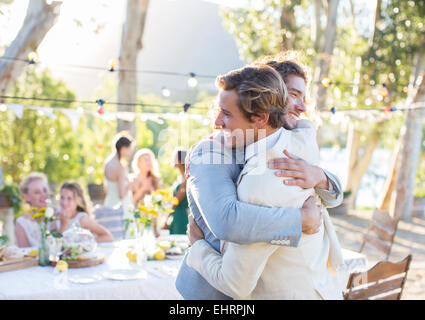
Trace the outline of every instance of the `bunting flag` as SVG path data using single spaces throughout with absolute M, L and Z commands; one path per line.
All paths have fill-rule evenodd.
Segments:
M 17 118 L 22 119 L 23 115 L 24 107 L 20 104 L 6 104 L 6 109 L 8 109 L 12 111 L 15 115 Z
M 81 113 L 74 109 L 70 109 L 62 108 L 60 111 L 66 116 L 67 116 L 71 123 L 72 128 L 74 132 L 76 131 L 79 125 L 80 117 L 81 117 Z

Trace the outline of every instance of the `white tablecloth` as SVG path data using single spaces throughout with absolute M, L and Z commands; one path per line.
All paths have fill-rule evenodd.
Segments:
M 53 266 L 42 267 L 38 266 L 19 270 L 0 273 L 0 299 L 32 299 L 53 300 L 57 299 L 120 300 L 159 299 L 163 300 L 182 299 L 175 287 L 175 280 L 183 255 L 176 258 L 157 261 L 147 261 L 140 268 L 136 262 L 130 262 L 125 255 L 127 250 L 123 242 L 99 244 L 98 251 L 105 254 L 105 262 L 99 265 L 85 268 L 72 268 L 65 272 L 59 273 Z M 146 277 L 136 280 L 111 280 L 101 276 L 105 272 L 118 269 L 134 269 L 144 271 Z M 84 277 L 99 277 L 98 281 L 85 284 L 75 283 L 70 280 Z
M 134 300 L 145 299 L 166 300 L 183 299 L 175 287 L 175 279 L 183 257 L 156 261 L 147 261 L 141 268 L 134 262 L 130 262 L 125 255 L 126 247 L 121 241 L 107 244 L 99 244 L 98 250 L 106 255 L 105 262 L 99 265 L 85 268 L 71 269 L 62 273 L 57 272 L 54 267 L 35 267 L 19 270 L 0 273 L 0 299 L 32 299 L 53 300 L 57 299 L 70 300 L 74 299 L 101 300 L 119 300 L 123 299 Z M 367 260 L 364 255 L 345 249 L 343 251 L 345 263 L 344 270 L 339 272 L 338 277 L 345 288 L 350 272 L 364 271 L 367 265 Z M 132 269 L 145 270 L 145 277 L 137 280 L 126 280 L 120 281 L 103 278 L 102 273 L 115 269 Z M 98 281 L 86 284 L 79 284 L 69 281 L 79 277 L 99 277 Z

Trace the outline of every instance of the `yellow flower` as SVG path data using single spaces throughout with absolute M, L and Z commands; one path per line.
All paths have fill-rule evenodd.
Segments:
M 44 215 L 44 213 L 40 211 L 38 212 L 32 216 L 33 219 L 37 219 L 37 218 L 45 216 Z
M 154 215 L 157 216 L 158 216 L 158 212 L 156 210 L 152 209 L 148 211 L 150 212 L 149 213 Z
M 161 195 L 168 196 L 169 196 L 169 192 L 166 192 L 168 191 L 157 189 L 159 190 L 156 190 L 157 193 Z
M 149 213 L 150 211 L 151 210 L 146 207 L 142 205 L 140 207 L 139 205 L 139 210 L 145 213 Z
M 39 211 L 39 212 L 44 214 L 46 212 L 46 208 L 41 208 Z
M 172 205 L 178 205 L 179 203 L 179 201 L 177 197 L 173 197 L 171 200 Z

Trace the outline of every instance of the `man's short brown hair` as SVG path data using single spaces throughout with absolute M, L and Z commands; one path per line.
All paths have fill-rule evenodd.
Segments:
M 287 89 L 279 73 L 270 66 L 257 64 L 243 67 L 239 69 L 231 71 L 226 74 L 218 76 L 216 80 L 217 87 L 222 90 L 235 90 L 238 96 L 237 104 L 247 120 L 252 121 L 252 117 L 262 113 L 268 113 L 269 117 L 268 124 L 273 128 L 278 128 L 283 126 L 285 122 L 284 117 L 287 111 Z
M 254 64 L 265 64 L 277 70 L 286 84 L 289 76 L 292 75 L 298 76 L 305 80 L 306 87 L 308 84 L 310 76 L 307 67 L 301 62 L 302 58 L 301 59 L 300 53 L 293 51 L 286 51 L 273 56 L 266 56 L 255 61 Z

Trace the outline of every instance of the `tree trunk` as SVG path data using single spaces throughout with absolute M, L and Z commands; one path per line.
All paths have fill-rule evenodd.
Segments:
M 389 172 L 389 174 L 386 179 L 384 186 L 384 188 L 385 192 L 380 201 L 379 210 L 386 211 L 388 211 L 390 206 L 391 196 L 394 189 L 397 173 L 397 165 L 399 161 L 400 151 L 401 142 L 398 140 L 395 147 L 391 164 Z
M 122 35 L 120 56 L 119 59 L 119 67 L 121 71 L 119 72 L 118 101 L 122 103 L 136 103 L 137 99 L 137 73 L 133 71 L 137 70 L 137 60 L 138 54 L 142 48 L 142 38 L 144 30 L 148 8 L 149 0 L 127 0 L 127 11 L 126 20 L 123 26 Z M 118 119 L 118 123 L 117 127 L 118 131 L 127 130 L 136 139 L 136 131 L 135 120 L 131 122 Z M 119 105 L 117 110 L 124 111 L 135 112 L 135 105 Z
M 281 50 L 284 51 L 291 50 L 294 44 L 296 33 L 296 20 L 293 6 L 285 6 L 285 4 L 282 8 L 280 20 L 281 29 L 282 35 Z
M 60 13 L 61 2 L 57 1 L 53 1 L 50 5 L 44 0 L 31 0 L 28 5 L 25 19 L 22 26 L 14 40 L 6 50 L 3 56 L 12 59 L 21 59 L 26 60 L 29 53 L 36 50 L 48 32 L 55 24 Z M 0 60 L 0 95 L 6 95 L 13 85 L 16 79 L 21 73 L 26 66 L 26 63 L 12 60 Z
M 336 37 L 336 25 L 338 8 L 339 0 L 328 0 L 327 23 L 324 35 L 324 40 L 315 65 L 313 89 L 312 92 L 312 97 L 318 111 L 322 111 L 326 108 L 327 88 L 321 84 L 321 80 L 329 75 L 331 63 L 332 54 Z
M 401 130 L 401 141 L 400 160 L 398 164 L 396 183 L 395 190 L 392 197 L 390 207 L 390 213 L 393 217 L 400 218 L 407 221 L 411 220 L 411 211 L 413 200 L 413 195 L 420 151 L 422 134 L 423 120 L 425 114 L 424 109 L 409 109 L 407 112 L 404 125 Z M 425 104 L 425 71 L 421 75 L 418 79 L 420 81 L 415 90 L 411 90 L 413 98 L 407 100 L 413 104 L 418 103 Z
M 312 40 L 314 44 L 314 46 L 315 52 L 319 52 L 319 51 L 321 47 L 321 37 L 322 33 L 321 26 L 321 11 L 322 5 L 321 0 L 314 0 L 314 18 L 315 20 L 313 25 L 312 23 Z
M 375 43 L 375 36 L 376 32 L 377 24 L 379 21 L 381 16 L 380 15 L 382 0 L 376 0 L 376 5 L 374 21 L 374 26 L 372 30 L 371 36 L 369 38 L 368 44 L 369 48 L 372 48 L 374 43 Z
M 393 192 L 395 187 L 398 174 L 398 169 L 400 166 L 400 159 L 402 140 L 402 135 L 401 135 L 396 145 L 393 157 L 393 161 L 390 169 L 389 174 L 385 183 L 384 191 L 384 195 L 381 202 L 380 209 L 383 210 L 390 210 L 391 203 L 395 201 Z M 409 96 L 414 96 L 415 82 L 424 68 L 425 58 L 425 36 L 424 34 L 422 43 L 414 61 L 414 66 L 410 78 L 409 82 L 410 82 Z M 407 114 L 406 119 L 407 121 Z
M 379 141 L 379 134 L 376 132 L 374 132 L 371 137 L 369 143 L 365 146 L 365 150 L 361 158 L 358 158 L 358 154 L 349 159 L 355 159 L 355 162 L 352 161 L 350 164 L 350 168 L 349 175 L 347 181 L 347 185 L 346 190 L 352 191 L 348 199 L 348 208 L 352 210 L 355 206 L 355 202 L 357 195 L 358 190 L 360 186 L 361 180 L 365 173 L 371 160 L 374 151 Z M 360 148 L 358 142 L 354 144 L 357 147 L 352 151 L 357 153 Z M 360 132 L 357 133 L 357 139 L 361 138 L 360 137 Z

